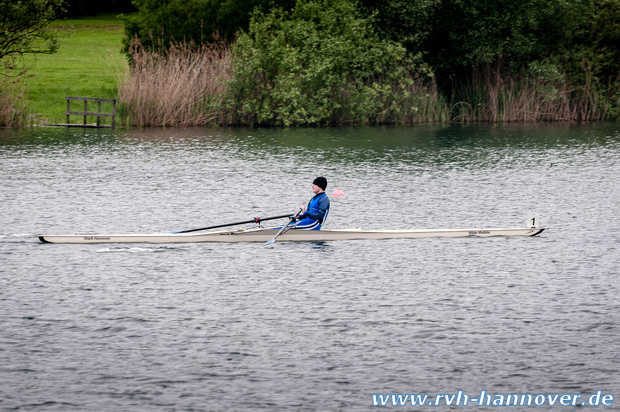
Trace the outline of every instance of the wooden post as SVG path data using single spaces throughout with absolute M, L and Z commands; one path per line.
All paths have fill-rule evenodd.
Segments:
M 113 104 L 112 122 L 112 128 L 115 128 L 115 119 L 117 108 L 117 103 L 116 99 L 114 99 Z
M 69 115 L 70 109 L 70 99 L 67 98 L 67 103 L 66 120 L 67 124 L 71 123 L 70 122 L 70 113 Z
M 102 113 L 101 112 L 101 101 L 98 101 L 98 114 Z M 96 124 L 98 128 L 100 125 L 100 116 L 97 116 L 97 120 Z
M 87 123 L 87 114 L 86 116 L 87 110 L 87 105 L 88 101 L 86 100 L 84 100 L 84 113 L 83 124 L 86 125 Z

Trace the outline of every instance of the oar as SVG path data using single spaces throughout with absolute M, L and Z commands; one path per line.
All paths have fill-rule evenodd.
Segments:
M 245 221 L 217 225 L 201 228 L 187 230 L 172 232 L 169 233 L 186 233 L 205 230 L 218 228 L 237 225 L 251 223 L 259 223 L 263 221 L 273 220 L 287 217 L 291 217 L 290 213 L 285 215 L 276 216 L 264 218 L 256 217 L 254 219 Z
M 292 228 L 288 225 L 296 220 L 297 216 L 301 213 L 302 209 L 300 209 L 295 215 L 291 216 L 289 216 L 289 222 L 281 228 L 275 236 L 264 244 L 264 246 L 269 245 L 275 242 L 278 237 L 284 232 Z

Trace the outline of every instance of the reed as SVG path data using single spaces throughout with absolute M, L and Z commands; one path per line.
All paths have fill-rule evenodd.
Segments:
M 567 121 L 574 122 L 601 121 L 609 118 L 609 102 L 605 100 L 604 95 L 593 88 L 590 81 L 579 87 L 572 85 L 561 77 L 550 80 L 541 78 L 533 79 L 523 75 L 515 77 L 501 68 L 501 61 L 492 65 L 488 64 L 473 72 L 471 81 L 456 91 L 452 106 L 451 122 L 489 122 L 496 123 L 519 122 L 539 122 L 550 121 L 563 122 Z
M 125 124 L 141 127 L 156 126 L 162 127 L 171 126 L 201 126 L 224 125 L 228 122 L 225 108 L 226 84 L 230 78 L 232 61 L 228 45 L 220 41 L 199 46 L 183 42 L 173 44 L 168 51 L 148 52 L 136 38 L 132 43 L 129 53 L 131 63 L 128 71 L 120 72 L 118 83 L 119 115 Z
M 29 114 L 25 100 L 25 88 L 22 77 L 0 77 L 0 127 L 19 127 L 23 126 L 28 122 Z

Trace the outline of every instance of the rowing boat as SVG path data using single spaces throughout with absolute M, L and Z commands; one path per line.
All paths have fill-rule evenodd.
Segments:
M 442 229 L 422 230 L 363 230 L 359 228 L 339 230 L 304 230 L 292 229 L 284 233 L 279 237 L 279 241 L 307 241 L 312 242 L 342 240 L 389 239 L 416 239 L 434 237 L 466 237 L 475 236 L 480 237 L 503 236 L 537 236 L 549 227 L 529 227 L 525 228 Z M 74 243 L 78 244 L 99 243 L 189 243 L 212 242 L 266 242 L 273 238 L 276 232 L 273 228 L 254 228 L 252 229 L 243 229 L 194 233 L 131 234 L 121 234 L 99 235 L 92 234 L 74 235 L 38 235 L 39 240 L 44 243 Z

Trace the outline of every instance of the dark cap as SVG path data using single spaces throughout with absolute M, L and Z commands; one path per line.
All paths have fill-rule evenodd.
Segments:
M 316 177 L 318 178 L 314 179 L 313 184 L 319 187 L 324 190 L 325 190 L 327 186 L 327 182 L 326 178 L 322 177 Z

